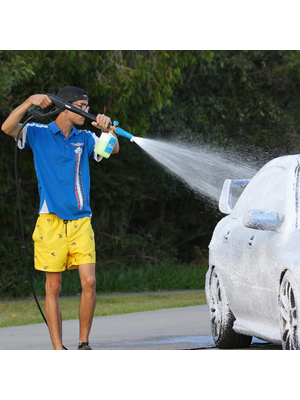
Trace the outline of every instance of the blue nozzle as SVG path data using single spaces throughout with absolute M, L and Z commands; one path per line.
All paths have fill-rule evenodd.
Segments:
M 115 121 L 112 123 L 116 126 L 115 133 L 117 134 L 125 137 L 129 139 L 130 140 L 134 139 L 133 138 L 133 135 L 118 127 L 119 123 L 116 121 Z
M 122 129 L 117 127 L 115 130 L 116 134 L 123 136 L 129 139 L 130 141 L 133 137 L 133 135 L 127 132 Z

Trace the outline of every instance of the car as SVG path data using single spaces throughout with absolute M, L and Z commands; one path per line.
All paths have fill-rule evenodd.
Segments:
M 226 215 L 216 224 L 209 246 L 209 265 L 206 277 L 205 288 L 210 317 L 212 335 L 217 348 L 245 348 L 251 346 L 252 336 L 280 346 L 285 350 L 300 350 L 299 330 L 300 326 L 300 173 L 300 155 L 289 155 L 276 158 L 270 161 L 259 170 L 252 179 L 225 179 L 219 202 L 219 210 Z

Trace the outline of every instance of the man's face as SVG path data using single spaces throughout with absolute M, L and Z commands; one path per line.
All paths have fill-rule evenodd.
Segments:
M 88 112 L 88 108 L 85 107 L 88 107 L 88 101 L 86 100 L 77 100 L 71 103 L 78 108 L 86 112 Z M 82 125 L 84 124 L 85 118 L 77 114 L 70 112 L 72 115 L 72 121 L 74 125 Z

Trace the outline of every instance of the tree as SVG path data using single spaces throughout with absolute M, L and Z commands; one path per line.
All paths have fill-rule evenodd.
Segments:
M 2 73 L 1 124 L 7 116 L 9 112 L 33 93 L 56 93 L 62 86 L 72 85 L 84 88 L 89 92 L 91 112 L 104 112 L 120 122 L 121 127 L 135 134 L 146 135 L 149 124 L 150 115 L 168 104 L 172 95 L 172 86 L 181 79 L 181 67 L 187 64 L 181 52 L 153 51 L 18 51 L 0 53 L 0 66 Z M 145 237 L 151 238 L 146 231 L 132 223 L 133 220 L 143 223 L 142 219 L 131 217 L 134 210 L 143 209 L 150 188 L 149 181 L 140 180 L 138 189 L 135 183 L 136 171 L 148 173 L 147 169 L 140 167 L 138 155 L 128 156 L 133 149 L 125 141 L 118 162 L 102 163 L 101 170 L 91 163 L 91 171 L 94 183 L 92 191 L 93 206 L 98 214 L 94 226 L 102 249 L 109 249 L 102 258 L 102 263 L 114 259 L 122 263 L 126 257 L 132 260 L 132 252 L 139 254 L 139 262 L 146 258 L 155 260 L 158 254 L 165 257 L 169 245 L 163 249 L 159 235 L 155 240 L 156 245 L 150 251 L 144 241 Z M 0 291 L 12 290 L 15 295 L 19 295 L 17 282 L 26 280 L 20 252 L 19 228 L 13 172 L 13 140 L 3 134 L 0 139 L 4 157 L 0 163 L 1 173 L 0 189 L 1 201 L 0 210 L 3 217 L 0 229 L 1 240 L 0 253 L 1 264 Z M 26 240 L 30 244 L 38 207 L 37 186 L 31 153 L 26 151 L 19 155 L 20 180 Z M 32 247 L 29 245 L 29 254 L 32 258 Z M 140 243 L 140 252 L 135 244 Z M 105 191 L 101 188 L 105 182 Z M 146 192 L 143 185 L 148 185 Z M 151 192 L 151 199 L 155 198 Z
M 28 59 L 32 62 L 30 71 L 31 79 L 22 81 L 15 79 L 14 84 L 10 86 L 10 110 L 32 93 L 56 93 L 61 87 L 69 84 L 85 88 L 89 93 L 91 106 L 94 112 L 100 111 L 119 119 L 125 129 L 130 129 L 133 134 L 137 133 L 145 135 L 149 126 L 148 116 L 155 111 L 170 103 L 170 98 L 172 94 L 172 86 L 181 79 L 180 67 L 186 62 L 182 60 L 180 52 L 154 51 L 24 51 L 20 52 L 7 52 L 6 57 L 10 56 L 11 63 L 7 62 L 7 70 L 11 71 L 10 81 L 20 74 L 14 71 L 20 67 L 15 60 L 26 60 L 23 65 L 27 66 Z
M 285 154 L 298 148 L 298 115 L 300 80 L 300 53 L 296 51 L 1 51 L 0 56 L 0 122 L 4 121 L 10 111 L 33 93 L 56 93 L 61 87 L 69 84 L 85 88 L 89 93 L 91 113 L 103 112 L 119 122 L 122 128 L 137 136 L 168 139 L 178 136 L 198 142 L 213 141 L 216 146 L 225 147 L 267 149 L 272 154 Z M 176 263 L 199 261 L 199 254 L 205 253 L 215 224 L 221 215 L 215 209 L 206 209 L 205 200 L 201 201 L 157 165 L 134 144 L 121 137 L 121 152 L 100 165 L 91 164 L 92 185 L 91 194 L 94 227 L 98 249 L 98 265 L 109 267 L 124 266 L 131 269 L 141 265 L 158 265 L 162 262 Z M 0 162 L 0 211 L 1 215 L 0 238 L 0 293 L 10 293 L 19 297 L 21 284 L 26 280 L 20 249 L 18 213 L 14 177 L 13 140 L 2 133 L 0 139 L 2 154 Z M 26 240 L 30 244 L 39 202 L 31 152 L 19 152 L 19 172 Z M 27 252 L 32 257 L 31 244 Z
M 30 78 L 34 77 L 34 72 L 28 54 L 20 54 L 19 52 L 7 51 L 0 51 L 0 111 L 2 115 L 6 115 L 11 109 L 14 103 L 13 93 L 18 91 L 20 85 L 29 83 Z
M 300 51 L 214 51 L 209 59 L 202 58 L 198 52 L 192 52 L 190 56 L 195 60 L 183 71 L 183 82 L 175 86 L 172 100 L 172 107 L 161 112 L 165 127 L 171 132 L 175 130 L 188 133 L 192 131 L 192 136 L 220 142 L 224 146 L 240 143 L 243 147 L 253 144 L 258 147 L 264 148 L 276 153 L 289 151 L 297 133 L 299 100 L 299 75 Z M 154 125 L 154 129 L 160 128 Z

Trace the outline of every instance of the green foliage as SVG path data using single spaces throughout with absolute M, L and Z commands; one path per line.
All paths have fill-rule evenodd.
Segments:
M 8 51 L 0 51 L 0 111 L 5 114 L 11 109 L 12 104 L 14 104 L 13 91 L 18 91 L 19 85 L 27 84 L 32 77 L 34 76 L 34 72 L 31 63 L 31 61 L 27 54 L 19 54 L 18 52 Z
M 171 135 L 175 132 L 185 133 L 187 137 L 216 141 L 221 142 L 223 146 L 239 143 L 246 147 L 252 144 L 259 147 L 285 153 L 294 148 L 294 141 L 297 134 L 299 99 L 299 67 L 300 55 L 299 51 L 214 51 L 212 58 L 204 58 L 197 52 L 190 52 L 195 61 L 183 71 L 183 84 L 175 86 L 172 101 L 172 107 L 160 113 L 159 120 L 151 120 L 151 128 L 153 132 L 161 131 L 162 136 Z
M 51 93 L 56 94 L 59 89 L 67 84 L 81 87 L 88 91 L 92 113 L 104 113 L 110 116 L 114 120 L 119 120 L 125 130 L 129 130 L 133 134 L 145 135 L 149 127 L 149 115 L 169 104 L 173 86 L 181 79 L 180 66 L 187 64 L 181 60 L 181 52 L 153 51 L 21 51 L 13 53 L 13 59 L 32 59 L 32 79 L 23 83 L 18 80 L 14 80 L 14 87 L 10 87 L 12 96 L 16 96 L 18 103 L 22 102 L 19 97 L 23 96 L 23 100 L 33 93 Z M 19 71 L 17 75 L 22 71 L 17 63 L 12 61 L 6 67 Z M 10 80 L 15 78 L 11 75 Z M 11 103 L 15 107 L 15 102 Z
M 91 114 L 104 113 L 119 121 L 121 127 L 137 136 L 167 138 L 175 136 L 197 142 L 212 141 L 223 146 L 241 146 L 247 149 L 254 146 L 278 155 L 299 151 L 299 134 L 300 51 L 57 51 L 27 51 L 0 51 L 0 118 L 1 124 L 13 109 L 34 93 L 56 93 L 64 85 L 80 86 L 89 92 Z M 165 172 L 135 144 L 120 137 L 121 152 L 98 164 L 91 162 L 91 201 L 97 248 L 97 268 L 112 274 L 117 281 L 115 271 L 135 282 L 135 278 L 125 274 L 164 270 L 164 266 L 187 263 L 195 267 L 207 263 L 207 248 L 213 229 L 220 216 L 215 207 L 207 207 L 204 199 L 200 199 Z M 0 238 L 0 297 L 29 295 L 30 291 L 20 246 L 20 233 L 14 176 L 14 141 L 2 134 L 0 138 L 1 151 L 0 172 L 0 211 L 1 215 Z M 37 215 L 39 200 L 31 151 L 18 152 L 19 162 L 19 176 L 28 259 L 32 266 L 32 243 L 31 236 Z
M 116 293 L 152 291 L 171 290 L 193 290 L 204 289 L 205 279 L 207 268 L 203 267 L 196 267 L 183 264 L 179 265 L 169 263 L 154 267 L 149 267 L 130 269 L 122 267 L 112 269 L 108 267 L 101 268 L 97 268 L 96 272 L 97 288 L 97 293 Z M 75 295 L 81 292 L 80 281 L 78 277 L 78 272 L 76 270 L 63 272 L 61 295 Z M 44 296 L 44 283 L 45 279 L 43 273 L 34 274 L 34 286 L 38 296 Z M 25 285 L 23 285 L 25 290 L 27 290 Z

